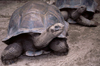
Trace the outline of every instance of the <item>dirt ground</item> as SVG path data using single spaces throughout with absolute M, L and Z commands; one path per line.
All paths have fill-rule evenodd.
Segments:
M 59 56 L 52 54 L 39 56 L 37 57 L 29 57 L 21 56 L 19 59 L 19 61 L 11 65 L 8 66 L 100 66 L 100 25 L 97 27 L 87 27 L 75 24 L 74 25 L 70 25 L 69 29 L 68 44 L 70 49 L 68 55 L 63 56 Z M 25 3 L 27 1 L 21 1 L 23 2 L 17 1 L 10 1 L 6 2 L 0 1 L 0 56 L 2 52 L 7 45 L 2 42 L 2 38 L 3 39 L 6 37 L 8 24 L 11 16 L 14 11 L 19 7 Z M 96 13 L 93 20 L 98 21 L 100 24 L 100 13 L 97 14 Z M 0 66 L 6 66 L 2 64 L 0 59 Z

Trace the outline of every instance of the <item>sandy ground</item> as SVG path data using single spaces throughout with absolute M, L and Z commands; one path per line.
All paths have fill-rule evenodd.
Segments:
M 100 25 L 97 27 L 87 27 L 75 24 L 76 25 L 70 25 L 69 32 L 68 32 L 69 34 L 68 39 L 68 43 L 70 50 L 68 54 L 69 55 L 61 56 L 57 56 L 53 54 L 38 56 L 40 57 L 29 57 L 21 56 L 19 59 L 19 61 L 11 65 L 8 66 L 100 66 Z M 11 14 L 16 10 L 14 9 L 16 9 L 25 3 L 26 1 L 21 2 L 11 1 L 12 2 L 8 1 L 10 2 L 0 2 L 0 56 L 3 50 L 7 45 L 2 42 L 2 39 L 6 37 L 8 24 L 10 19 Z M 94 19 L 92 20 L 98 21 L 100 24 L 100 14 L 95 14 Z M 0 66 L 6 66 L 1 63 L 1 59 L 0 62 Z

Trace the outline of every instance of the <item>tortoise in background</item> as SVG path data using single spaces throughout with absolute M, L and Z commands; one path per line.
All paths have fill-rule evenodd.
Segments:
M 60 12 L 58 8 L 52 5 L 48 5 L 47 3 L 40 1 L 31 1 L 27 3 L 21 7 L 16 10 L 15 11 L 12 15 L 11 19 L 10 20 L 8 29 L 8 33 L 7 37 L 2 41 L 8 45 L 4 50 L 2 53 L 1 57 L 1 61 L 5 64 L 8 65 L 6 64 L 11 64 L 17 61 L 19 56 L 23 54 L 24 53 L 29 56 L 35 56 L 40 55 L 46 52 L 45 51 L 45 50 L 41 52 L 41 50 L 46 48 L 49 45 L 51 50 L 55 52 L 66 53 L 68 52 L 68 46 L 66 42 L 66 33 L 68 32 L 68 28 L 69 24 L 66 22 L 65 22 L 63 17 Z
M 55 3 L 55 5 L 59 8 L 61 12 L 64 17 L 65 20 L 68 20 L 69 23 L 78 23 L 82 25 L 89 26 L 97 26 L 98 24 L 99 23 L 90 19 L 93 19 L 93 16 L 95 12 L 97 7 L 97 3 L 93 0 L 57 0 Z

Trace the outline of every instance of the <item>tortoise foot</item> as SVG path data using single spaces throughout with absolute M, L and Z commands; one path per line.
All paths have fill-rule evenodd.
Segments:
M 22 52 L 22 48 L 18 43 L 14 43 L 9 45 L 4 49 L 4 50 L 1 55 L 1 60 L 3 64 L 8 65 L 9 65 L 16 62 L 17 61 L 19 56 L 20 56 Z
M 4 57 L 1 57 L 2 63 L 6 65 L 9 65 L 14 63 L 18 61 L 18 58 L 8 59 L 4 59 Z

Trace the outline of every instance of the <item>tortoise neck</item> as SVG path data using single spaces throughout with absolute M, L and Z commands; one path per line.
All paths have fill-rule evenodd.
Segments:
M 41 49 L 39 48 L 43 48 L 46 47 L 53 38 L 55 38 L 52 34 L 52 33 L 46 31 L 37 36 L 33 36 L 33 40 L 35 47 Z

